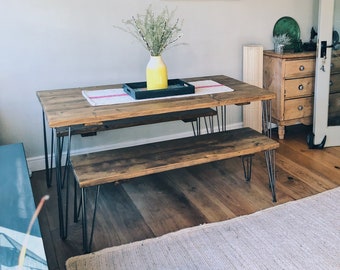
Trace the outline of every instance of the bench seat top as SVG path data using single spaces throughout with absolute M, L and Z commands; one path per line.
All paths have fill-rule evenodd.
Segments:
M 250 128 L 240 129 L 172 140 L 141 145 L 118 149 L 80 155 L 71 157 L 71 161 L 75 177 L 78 183 L 81 188 L 119 181 L 175 169 L 192 166 L 239 156 L 248 155 L 263 151 L 275 149 L 279 147 L 279 143 L 256 131 Z

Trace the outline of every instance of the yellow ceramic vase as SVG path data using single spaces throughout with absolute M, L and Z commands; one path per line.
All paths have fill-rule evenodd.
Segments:
M 168 87 L 168 81 L 167 70 L 166 66 L 163 61 L 161 56 L 151 56 L 146 69 L 146 74 L 147 90 L 149 90 L 164 89 Z

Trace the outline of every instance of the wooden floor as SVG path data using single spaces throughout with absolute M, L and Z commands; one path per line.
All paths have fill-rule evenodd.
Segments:
M 118 184 L 110 184 L 102 186 L 98 209 L 97 224 L 94 236 L 93 250 L 98 250 L 103 248 L 162 235 L 166 233 L 201 224 L 220 221 L 251 213 L 286 202 L 298 199 L 340 186 L 340 147 L 334 147 L 321 150 L 309 150 L 306 143 L 306 135 L 311 131 L 310 127 L 300 126 L 287 128 L 285 140 L 280 140 L 280 147 L 276 153 L 277 193 L 278 202 L 273 204 L 268 184 L 268 178 L 263 154 L 255 154 L 251 182 L 245 182 L 240 158 L 236 158 L 218 162 L 173 171 L 135 179 Z M 33 172 L 32 183 L 35 200 L 38 201 L 44 194 L 49 194 L 51 198 L 45 205 L 39 217 L 49 269 L 64 269 L 66 259 L 72 256 L 82 254 L 81 223 L 73 223 L 73 211 L 70 211 L 68 240 L 61 240 L 59 236 L 56 189 L 55 183 L 49 190 L 46 186 L 44 171 Z M 274 130 L 273 138 L 277 137 Z

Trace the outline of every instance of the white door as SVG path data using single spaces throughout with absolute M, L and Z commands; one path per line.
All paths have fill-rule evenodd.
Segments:
M 309 141 L 309 146 L 313 145 L 318 148 L 340 145 L 340 46 L 339 42 L 340 22 L 340 0 L 319 0 L 318 36 L 316 66 L 315 91 L 314 107 L 313 134 L 314 140 Z

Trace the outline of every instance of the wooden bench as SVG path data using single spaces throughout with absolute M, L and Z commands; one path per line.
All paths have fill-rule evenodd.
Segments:
M 19 143 L 0 146 L 0 180 L 1 190 L 0 203 L 1 207 L 0 212 L 0 247 L 1 253 L 0 260 L 0 270 L 4 266 L 14 266 L 18 264 L 18 259 L 20 251 L 22 247 L 24 235 L 26 234 L 31 219 L 36 209 L 29 176 L 23 144 Z M 35 220 L 31 232 L 31 238 L 28 244 L 26 253 L 25 266 L 29 268 L 47 269 L 47 265 L 45 253 L 38 220 Z M 2 259 L 6 259 L 6 263 Z
M 275 181 L 274 158 L 275 149 L 279 147 L 279 143 L 249 128 L 243 128 L 241 129 L 224 132 L 213 133 L 161 142 L 159 142 L 125 148 L 87 154 L 71 157 L 71 164 L 76 181 L 81 189 L 82 193 L 82 214 L 84 251 L 89 252 L 91 248 L 96 208 L 100 185 L 125 180 L 142 176 L 195 165 L 236 157 L 243 157 L 247 161 L 247 165 L 244 164 L 246 180 L 250 180 L 251 172 L 251 157 L 254 154 L 265 150 L 268 169 L 270 186 L 272 191 L 273 201 L 276 201 L 275 188 Z M 98 188 L 95 203 L 93 222 L 89 244 L 87 239 L 86 206 L 86 188 L 94 186 Z

